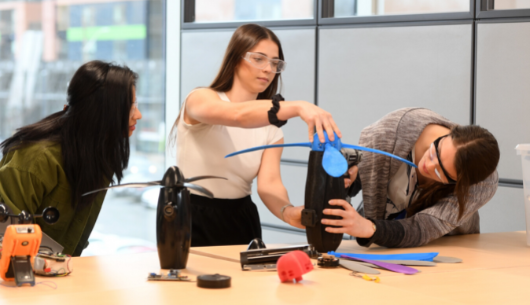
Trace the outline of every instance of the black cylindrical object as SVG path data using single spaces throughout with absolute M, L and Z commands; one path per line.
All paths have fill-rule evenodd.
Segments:
M 182 269 L 186 268 L 191 242 L 191 224 L 190 193 L 186 188 L 180 187 L 176 187 L 177 181 L 182 182 L 184 179 L 180 171 L 177 167 L 172 167 L 166 173 L 163 179 L 163 184 L 167 186 L 161 189 L 157 209 L 157 245 L 161 269 Z
M 229 288 L 231 285 L 231 278 L 232 277 L 223 275 L 217 274 L 214 274 L 210 275 L 201 275 L 197 277 L 197 286 L 203 288 L 212 288 L 216 289 L 221 288 Z
M 308 169 L 305 194 L 305 208 L 302 212 L 302 224 L 306 226 L 306 233 L 309 244 L 313 245 L 318 252 L 323 253 L 330 251 L 335 251 L 341 243 L 343 234 L 328 233 L 324 229 L 328 226 L 321 223 L 321 218 L 334 219 L 341 219 L 341 217 L 335 216 L 331 216 L 323 214 L 323 209 L 343 209 L 340 207 L 332 206 L 328 203 L 330 199 L 346 199 L 346 190 L 344 184 L 344 178 L 335 178 L 327 174 L 322 165 L 323 151 L 311 151 L 309 156 Z

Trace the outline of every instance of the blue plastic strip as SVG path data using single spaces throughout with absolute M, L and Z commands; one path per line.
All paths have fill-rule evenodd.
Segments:
M 273 145 L 269 145 L 259 146 L 239 151 L 226 155 L 225 158 L 231 157 L 240 154 L 260 150 L 269 148 L 286 147 L 309 147 L 315 149 L 312 142 L 305 142 L 303 143 L 279 144 Z M 362 146 L 340 143 L 338 136 L 335 142 L 339 142 L 338 146 L 364 151 L 380 154 L 390 157 L 405 163 L 416 168 L 418 167 L 413 163 L 405 159 L 384 151 L 379 150 L 365 147 Z M 322 143 L 320 143 L 320 146 L 326 146 Z M 327 143 L 332 143 L 331 141 Z M 316 150 L 320 150 L 320 148 Z
M 376 153 L 380 154 L 385 155 L 398 160 L 414 167 L 414 169 L 418 167 L 413 163 L 407 160 L 397 156 L 384 151 L 379 150 L 360 146 L 347 144 L 342 144 L 343 147 L 352 148 L 358 150 Z
M 320 142 L 319 138 L 317 133 L 314 134 L 313 141 L 311 147 L 312 151 L 324 151 L 324 149 L 325 145 L 329 144 L 336 149 L 339 150 L 342 148 L 342 144 L 341 140 L 335 132 L 334 135 L 334 141 L 330 141 L 326 131 L 323 131 L 324 137 L 325 137 L 325 141 L 324 143 Z
M 237 151 L 233 153 L 226 155 L 225 158 L 231 157 L 240 154 L 255 151 L 269 148 L 286 147 L 311 147 L 312 143 L 308 142 L 304 143 L 301 143 L 283 144 L 269 145 L 259 146 L 243 150 Z
M 334 255 L 335 257 L 339 257 L 343 255 L 355 258 L 373 260 L 412 260 L 429 261 L 433 261 L 433 258 L 439 254 L 438 252 L 426 253 L 418 253 L 396 254 L 389 254 L 385 255 L 375 254 L 368 254 L 346 253 L 337 253 L 333 251 L 329 251 L 327 255 Z

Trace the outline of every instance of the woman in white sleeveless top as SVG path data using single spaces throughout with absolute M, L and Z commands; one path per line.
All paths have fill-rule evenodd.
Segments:
M 279 127 L 289 119 L 298 116 L 308 124 L 308 134 L 310 142 L 315 128 L 323 143 L 323 130 L 332 135 L 336 133 L 340 137 L 341 133 L 329 113 L 310 103 L 303 101 L 278 102 L 276 95 L 281 71 L 286 68 L 280 42 L 275 34 L 267 28 L 252 23 L 238 28 L 232 36 L 219 72 L 210 87 L 195 89 L 188 96 L 182 106 L 181 112 L 174 125 L 172 135 L 176 130 L 177 164 L 186 176 L 213 175 L 225 177 L 229 180 L 210 179 L 196 182 L 213 192 L 215 199 L 210 199 L 192 192 L 192 246 L 205 246 L 239 244 L 247 244 L 254 238 L 261 237 L 261 227 L 257 208 L 250 198 L 252 181 L 256 176 L 259 196 L 272 213 L 290 225 L 301 228 L 301 206 L 295 207 L 291 205 L 280 175 L 280 161 L 282 148 L 262 150 L 224 159 L 227 154 L 254 146 L 284 143 L 282 131 Z

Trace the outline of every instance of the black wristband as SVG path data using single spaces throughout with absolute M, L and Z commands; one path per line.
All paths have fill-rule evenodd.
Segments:
M 283 121 L 278 119 L 277 114 L 280 110 L 280 106 L 279 101 L 284 101 L 284 98 L 279 94 L 277 94 L 272 97 L 272 102 L 273 106 L 271 108 L 268 112 L 268 117 L 270 124 L 275 126 L 280 127 L 286 124 L 287 122 L 288 121 Z

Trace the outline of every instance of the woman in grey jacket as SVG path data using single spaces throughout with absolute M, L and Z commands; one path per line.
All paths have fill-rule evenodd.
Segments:
M 364 208 L 359 211 L 362 216 L 344 200 L 331 200 L 330 204 L 340 206 L 344 209 L 325 209 L 324 214 L 342 216 L 341 220 L 323 219 L 321 223 L 338 227 L 327 227 L 327 231 L 333 233 L 346 233 L 356 237 L 359 244 L 366 247 L 373 243 L 388 247 L 409 247 L 420 246 L 445 235 L 480 233 L 478 209 L 488 202 L 496 192 L 498 181 L 496 169 L 500 155 L 497 141 L 486 129 L 472 125 L 464 126 L 458 125 L 429 110 L 420 108 L 406 108 L 392 112 L 362 131 L 359 144 L 364 146 L 386 151 L 410 160 L 417 165 L 417 169 L 396 160 L 377 154 L 365 154 L 359 166 L 350 169 L 351 180 L 346 180 L 346 184 L 355 181 L 351 187 L 362 190 Z

